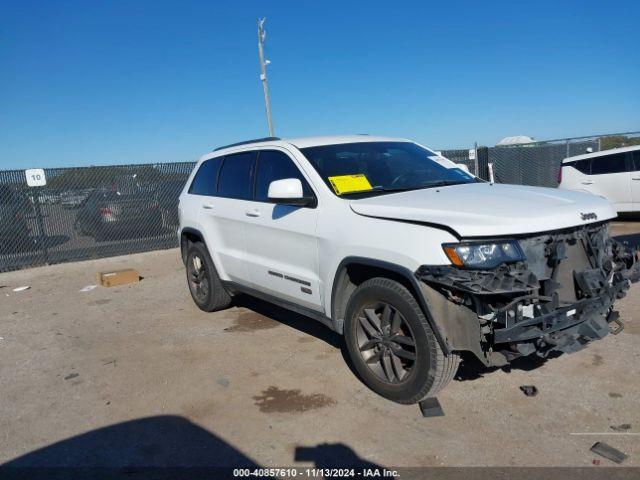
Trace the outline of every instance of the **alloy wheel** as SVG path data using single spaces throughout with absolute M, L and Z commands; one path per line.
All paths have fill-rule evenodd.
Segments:
M 356 336 L 360 354 L 368 368 L 381 380 L 387 383 L 398 384 L 407 380 L 416 362 L 416 346 L 414 336 L 408 323 L 402 314 L 393 306 L 384 302 L 378 302 L 374 304 L 365 305 L 358 313 L 356 331 Z
M 188 262 L 188 281 L 192 291 L 198 302 L 205 302 L 209 292 L 209 280 L 204 261 L 199 255 L 193 255 L 190 262 Z

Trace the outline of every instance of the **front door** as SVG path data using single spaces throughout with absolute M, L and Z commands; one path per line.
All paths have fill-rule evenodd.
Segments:
M 308 182 L 292 158 L 282 150 L 273 150 L 259 151 L 257 165 L 254 201 L 247 213 L 249 219 L 245 224 L 246 229 L 247 261 L 251 281 L 254 288 L 284 300 L 292 301 L 322 312 L 320 293 L 316 229 L 318 214 L 318 208 L 281 205 L 270 203 L 267 195 L 269 185 L 272 181 L 288 178 L 297 178 L 302 181 L 304 195 L 315 196 Z

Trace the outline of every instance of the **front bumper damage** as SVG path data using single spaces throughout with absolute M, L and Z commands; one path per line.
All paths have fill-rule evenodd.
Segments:
M 607 222 L 517 239 L 528 260 L 512 264 L 503 264 L 492 270 L 476 270 L 462 269 L 452 266 L 422 266 L 415 272 L 434 322 L 451 351 L 471 351 L 486 365 L 501 366 L 520 356 L 535 354 L 545 358 L 553 352 L 569 353 L 579 350 L 592 341 L 622 330 L 623 324 L 613 307 L 616 300 L 625 296 L 630 284 L 640 279 L 640 264 L 637 260 L 637 251 L 611 239 Z

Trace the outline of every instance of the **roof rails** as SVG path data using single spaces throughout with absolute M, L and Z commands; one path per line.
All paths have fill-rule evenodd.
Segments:
M 253 139 L 222 146 L 215 148 L 214 151 L 218 151 L 224 149 L 232 147 L 239 146 L 247 144 L 259 143 L 278 140 L 282 139 L 278 137 L 262 137 L 264 138 Z

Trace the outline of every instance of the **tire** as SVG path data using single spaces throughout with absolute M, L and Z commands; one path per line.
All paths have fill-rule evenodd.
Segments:
M 230 306 L 232 299 L 220 280 L 212 260 L 204 244 L 199 241 L 190 245 L 187 252 L 186 271 L 188 284 L 190 292 L 195 304 L 202 310 L 207 312 L 211 312 L 224 309 Z
M 398 282 L 385 278 L 373 278 L 362 283 L 353 293 L 347 306 L 344 329 L 345 341 L 349 355 L 357 372 L 368 387 L 383 397 L 401 404 L 411 404 L 435 395 L 453 379 L 460 362 L 460 356 L 453 353 L 445 356 L 426 318 L 411 292 Z

